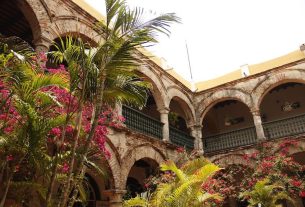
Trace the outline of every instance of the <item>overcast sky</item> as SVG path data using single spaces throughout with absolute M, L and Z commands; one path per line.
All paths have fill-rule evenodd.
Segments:
M 175 12 L 178 16 L 182 18 L 182 24 L 172 26 L 172 34 L 169 38 L 164 36 L 160 38 L 160 44 L 150 49 L 158 56 L 166 59 L 169 66 L 173 68 L 186 79 L 190 81 L 190 75 L 185 44 L 187 43 L 189 51 L 193 77 L 196 82 L 211 79 L 237 69 L 242 65 L 247 64 L 255 64 L 281 56 L 298 49 L 301 44 L 305 43 L 305 0 L 190 0 L 186 1 L 178 0 L 127 0 L 131 7 L 137 6 L 160 13 L 171 12 Z M 104 0 L 84 0 L 103 13 L 104 4 Z

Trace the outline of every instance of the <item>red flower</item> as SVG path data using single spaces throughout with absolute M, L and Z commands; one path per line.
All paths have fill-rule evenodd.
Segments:
M 18 172 L 20 170 L 20 166 L 18 165 L 16 165 L 15 168 L 14 172 Z
M 11 155 L 9 155 L 6 157 L 7 161 L 12 161 L 14 159 L 13 155 L 9 154 Z
M 300 187 L 302 183 L 301 181 L 296 180 L 292 180 L 291 183 L 294 187 Z
M 303 191 L 300 191 L 299 195 L 300 197 L 305 198 L 305 190 L 301 190 Z
M 52 128 L 50 132 L 51 135 L 58 137 L 61 135 L 61 130 L 57 127 L 53 128 Z
M 182 147 L 179 147 L 175 150 L 179 153 L 182 153 L 186 150 Z
M 69 165 L 66 163 L 64 163 L 61 170 L 63 173 L 67 173 L 69 170 Z

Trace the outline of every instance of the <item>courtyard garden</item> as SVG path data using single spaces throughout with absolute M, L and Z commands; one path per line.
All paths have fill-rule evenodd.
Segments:
M 148 59 L 138 51 L 158 42 L 157 34 L 170 35 L 170 24 L 181 22 L 175 14 L 164 14 L 145 21 L 143 19 L 144 11 L 140 9 L 130 10 L 124 0 L 106 0 L 106 20 L 96 25 L 102 40 L 94 47 L 76 34 L 60 38 L 52 45 L 53 50 L 46 53 L 38 53 L 25 41 L 16 36 L 7 37 L 0 34 L 0 207 L 11 206 L 43 206 L 47 207 L 86 206 L 90 191 L 85 172 L 93 171 L 106 181 L 108 170 L 105 163 L 113 156 L 107 148 L 106 144 L 110 130 L 119 130 L 124 127 L 125 118 L 121 114 L 118 106 L 125 105 L 141 108 L 146 104 L 152 85 L 143 79 L 137 70 Z M 145 181 L 145 192 L 130 197 L 127 190 L 123 206 L 163 207 L 214 206 L 226 206 L 230 200 L 239 200 L 247 206 L 276 207 L 284 201 L 294 206 L 296 198 L 305 198 L 305 167 L 289 153 L 293 150 L 301 148 L 297 139 L 285 139 L 278 143 L 268 142 L 259 143 L 255 148 L 244 154 L 238 164 L 229 164 L 210 161 L 195 150 L 191 152 L 182 147 L 177 148 L 178 157 L 174 160 L 167 160 L 159 166 L 159 172 Z

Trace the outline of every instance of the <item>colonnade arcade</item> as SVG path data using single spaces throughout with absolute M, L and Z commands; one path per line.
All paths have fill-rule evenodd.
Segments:
M 272 139 L 298 135 L 305 132 L 305 121 L 304 117 L 305 111 L 305 85 L 299 81 L 299 82 L 287 80 L 270 86 L 262 95 L 260 98 L 257 106 L 249 105 L 240 100 L 229 98 L 218 102 L 216 101 L 208 110 L 204 116 L 202 123 L 203 127 L 202 130 L 204 146 L 207 153 L 209 152 L 250 145 L 255 143 L 259 140 Z

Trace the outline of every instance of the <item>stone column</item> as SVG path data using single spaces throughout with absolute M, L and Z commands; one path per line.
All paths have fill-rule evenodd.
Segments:
M 34 46 L 35 44 L 35 49 L 37 53 L 43 52 L 44 53 L 48 52 L 49 50 L 49 46 L 51 43 L 51 41 L 46 41 L 45 39 L 41 38 L 39 39 L 37 39 L 33 41 Z
M 256 130 L 257 137 L 258 141 L 261 141 L 266 140 L 262 123 L 260 112 L 257 108 L 256 110 L 252 110 L 251 112 L 253 116 L 253 119 Z
M 164 124 L 163 127 L 162 133 L 163 135 L 163 141 L 168 142 L 170 142 L 169 133 L 169 121 L 168 116 L 170 109 L 165 107 L 166 108 L 158 109 L 158 110 L 160 114 L 160 121 Z
M 123 195 L 126 193 L 126 190 L 111 189 L 112 190 L 106 190 L 104 194 L 108 196 L 109 200 L 109 207 L 122 207 L 123 198 L 122 200 Z
M 194 149 L 198 151 L 202 151 L 203 154 L 203 148 L 202 131 L 202 125 L 193 125 L 188 127 L 191 129 L 191 135 L 195 138 L 194 143 Z
M 115 106 L 115 110 L 117 111 L 118 115 L 122 116 L 123 106 L 121 103 L 116 103 Z
M 232 207 L 236 207 L 237 206 L 237 202 L 235 198 L 230 197 L 228 200 L 229 200 L 229 206 Z

